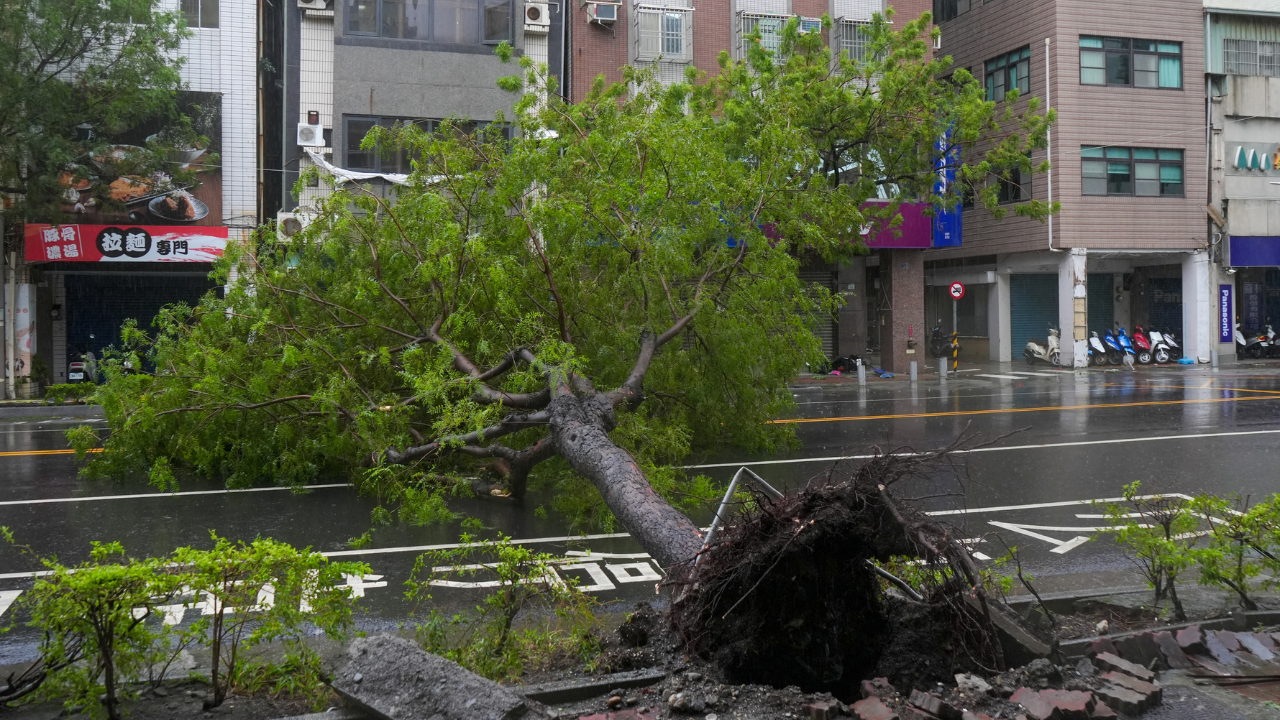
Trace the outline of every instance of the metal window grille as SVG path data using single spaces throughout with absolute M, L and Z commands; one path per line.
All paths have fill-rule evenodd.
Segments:
M 1276 42 L 1263 42 L 1261 40 L 1258 44 L 1258 64 L 1259 74 L 1274 77 L 1280 77 L 1280 43 Z
M 781 31 L 792 16 L 784 15 L 772 15 L 742 12 L 739 16 L 737 39 L 738 53 L 739 58 L 746 56 L 747 45 L 748 41 L 745 37 L 751 34 L 758 28 L 760 32 L 759 46 L 776 54 L 781 44 Z
M 869 40 L 865 30 L 870 27 L 871 23 L 846 20 L 841 20 L 839 27 L 839 51 L 846 52 L 851 61 L 862 63 L 870 59 Z
M 1259 75 L 1258 58 L 1259 52 L 1258 41 L 1252 40 L 1245 40 L 1225 39 L 1223 47 L 1224 57 L 1224 70 L 1225 74 Z
M 637 5 L 634 13 L 636 29 L 636 58 L 640 61 L 656 60 L 660 57 L 666 61 L 687 63 L 693 60 L 692 8 L 667 7 L 646 5 Z

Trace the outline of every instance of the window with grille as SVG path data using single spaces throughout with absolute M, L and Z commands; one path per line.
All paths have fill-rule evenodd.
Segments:
M 842 20 L 839 26 L 839 51 L 847 53 L 848 58 L 852 61 L 860 63 L 865 62 L 870 59 L 869 39 L 866 32 L 872 23 Z
M 746 38 L 758 29 L 760 34 L 758 44 L 764 49 L 774 53 L 780 49 L 782 31 L 791 16 L 781 15 L 768 15 L 744 12 L 739 14 L 739 23 L 738 42 L 740 51 L 738 56 L 745 57 L 748 40 Z
M 637 5 L 635 9 L 635 19 L 637 30 L 637 61 L 661 59 L 674 62 L 690 62 L 693 56 L 692 14 L 689 8 L 677 8 Z
M 1276 77 L 1280 76 L 1280 43 L 1254 40 L 1225 39 L 1223 43 L 1224 69 L 1225 74 L 1248 75 L 1256 75 Z

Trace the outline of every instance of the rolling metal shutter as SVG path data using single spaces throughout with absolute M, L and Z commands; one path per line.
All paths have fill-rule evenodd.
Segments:
M 820 339 L 823 354 L 829 359 L 834 359 L 835 339 L 837 330 L 834 318 L 826 317 L 815 317 L 813 328 L 814 333 Z M 799 277 L 802 281 L 822 286 L 834 294 L 836 288 L 836 273 L 826 270 L 803 270 L 799 272 Z
M 197 273 L 185 274 L 90 274 L 68 273 L 66 281 L 67 311 L 67 352 L 72 355 L 91 350 L 99 360 L 106 345 L 121 345 L 121 327 L 128 318 L 137 319 L 139 328 L 149 333 L 154 332 L 151 323 L 165 305 L 182 302 L 195 306 L 206 292 L 216 286 L 205 275 Z
M 1089 331 L 1098 333 L 1100 337 L 1104 336 L 1107 330 L 1112 328 L 1114 321 L 1114 276 L 1110 273 L 1102 274 L 1089 274 L 1087 286 L 1087 319 Z
M 1153 278 L 1148 280 L 1149 312 L 1149 325 L 1147 329 L 1155 328 L 1160 330 L 1171 329 L 1177 334 L 1182 327 L 1183 317 L 1182 288 L 1182 278 Z M 1268 301 L 1271 299 L 1269 290 L 1266 295 Z M 1274 316 L 1267 315 L 1268 321 Z M 1268 312 L 1272 303 L 1268 302 Z
M 1010 278 L 1010 297 L 1011 345 L 1013 359 L 1019 359 L 1028 340 L 1045 341 L 1048 327 L 1058 327 L 1058 274 L 1012 274 Z

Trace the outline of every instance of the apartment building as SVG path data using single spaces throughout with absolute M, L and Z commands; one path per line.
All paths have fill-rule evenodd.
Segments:
M 934 7 L 943 34 L 941 51 L 985 84 L 989 100 L 1002 101 L 1010 88 L 1020 89 L 1019 110 L 1035 96 L 1058 111 L 1048 155 L 1053 170 L 1001 184 L 1001 198 L 1010 204 L 1031 199 L 1060 201 L 1062 210 L 1049 225 L 1010 215 L 998 222 L 984 207 L 965 210 L 963 246 L 926 251 L 926 307 L 949 329 L 950 299 L 944 296 L 946 284 L 957 279 L 970 285 L 958 309 L 960 333 L 973 336 L 972 346 L 985 342 L 991 361 L 1018 359 L 1028 338 L 1044 338 L 1049 327 L 1062 328 L 1063 365 L 1086 363 L 1084 344 L 1090 332 L 1103 332 L 1114 325 L 1171 328 L 1182 340 L 1188 356 L 1207 359 L 1219 346 L 1211 342 L 1214 276 L 1206 218 L 1207 189 L 1205 135 L 1204 15 L 1201 0 L 1134 0 L 1122 8 L 1103 0 L 935 0 Z
M 1216 265 L 1211 285 L 1215 294 L 1214 326 L 1209 332 L 1224 356 L 1234 352 L 1233 334 L 1236 321 L 1246 336 L 1260 333 L 1266 325 L 1280 322 L 1280 4 L 1258 0 L 1205 0 L 1206 64 L 1210 122 L 1210 170 L 1208 231 Z
M 282 207 L 287 218 L 296 216 L 305 221 L 306 207 L 325 192 L 324 187 L 307 188 L 296 201 L 291 194 L 300 172 L 314 163 L 309 148 L 334 166 L 358 172 L 392 174 L 409 172 L 407 157 L 387 157 L 360 149 L 360 142 L 373 127 L 411 121 L 429 130 L 446 118 L 482 124 L 493 122 L 504 112 L 509 120 L 514 97 L 497 87 L 498 78 L 518 72 L 515 65 L 502 65 L 493 52 L 503 40 L 537 61 L 547 63 L 553 75 L 563 77 L 564 3 L 515 0 L 288 0 L 284 28 L 284 102 Z

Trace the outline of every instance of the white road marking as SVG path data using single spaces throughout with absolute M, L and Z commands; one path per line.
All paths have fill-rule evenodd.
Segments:
M 1065 501 L 979 508 L 935 511 L 925 513 L 931 516 L 962 515 L 1017 510 L 1021 510 L 1088 505 L 1105 502 L 1121 502 L 1127 499 L 1122 497 L 1085 500 Z M 1136 499 L 1152 499 L 1158 497 L 1172 497 L 1191 501 L 1191 496 L 1179 493 L 1163 493 L 1165 494 L 1136 496 Z
M 975 376 L 976 377 L 1002 379 L 1021 380 L 1026 379 L 1016 375 L 1000 374 L 980 374 Z
M 1275 434 L 1280 434 L 1280 429 L 1267 430 L 1244 431 L 1124 438 L 1101 440 L 1030 444 L 1011 446 L 988 447 L 954 451 L 953 454 L 967 454 L 1067 447 L 1074 447 L 1145 442 Z M 875 455 L 866 454 L 862 455 L 829 456 L 823 457 L 715 463 L 680 466 L 684 469 L 703 469 L 710 468 L 789 464 L 815 462 L 836 462 L 846 460 L 870 459 Z M 912 453 L 907 455 L 921 455 L 926 453 Z
M 1063 373 L 1047 372 L 1021 371 L 1008 371 L 1010 374 L 1022 376 L 1054 377 Z
M 363 549 L 326 552 L 320 553 L 327 557 L 344 557 L 374 554 L 382 554 L 412 552 L 423 552 L 435 550 L 456 549 L 465 546 L 461 543 Z M 626 538 L 630 537 L 630 533 L 612 533 L 606 534 L 566 536 L 525 539 L 511 539 L 511 543 L 520 545 L 604 539 Z M 0 574 L 0 578 L 6 577 Z
M 23 590 L 7 590 L 5 591 L 0 591 L 0 615 L 3 615 L 12 605 L 23 592 Z
M 30 505 L 136 499 L 165 498 L 211 495 L 282 491 L 288 491 L 296 488 L 286 486 L 273 486 L 267 487 L 180 492 L 174 493 L 151 493 L 120 495 L 110 495 L 1 501 L 0 506 Z M 306 490 L 351 487 L 349 483 L 332 483 L 328 484 L 306 485 L 299 488 Z

